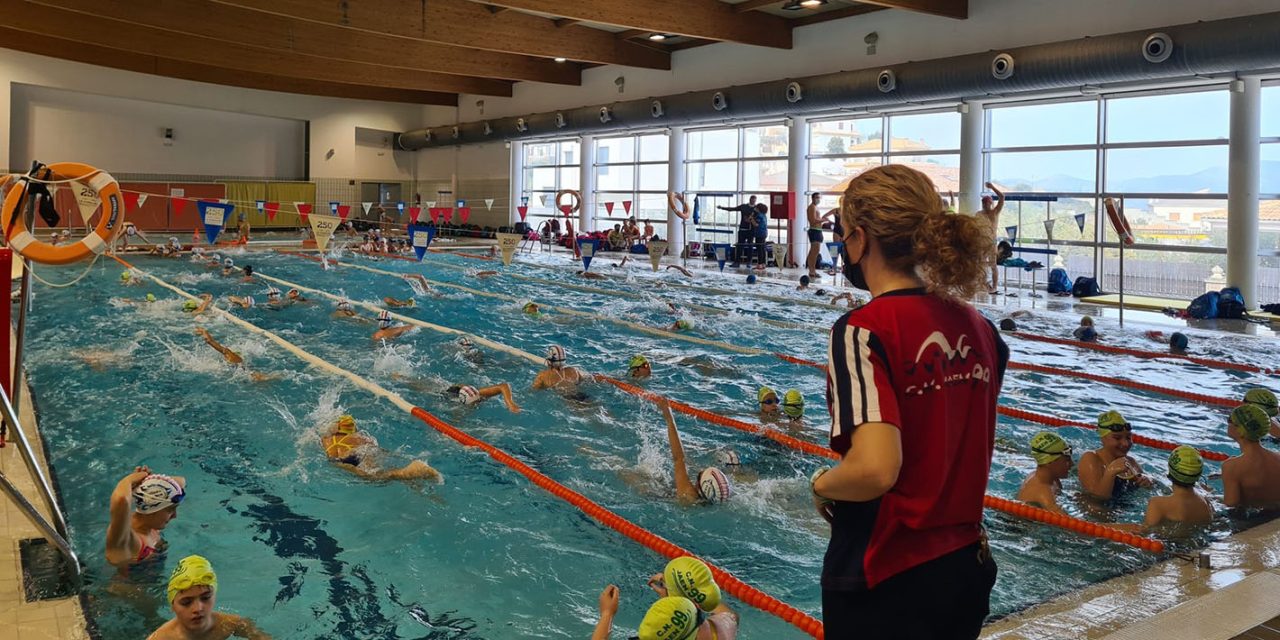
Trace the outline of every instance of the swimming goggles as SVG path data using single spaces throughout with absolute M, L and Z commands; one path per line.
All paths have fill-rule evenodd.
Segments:
M 1060 456 L 1070 456 L 1074 453 L 1072 447 L 1068 446 L 1060 451 L 1051 451 L 1044 449 L 1033 447 L 1031 449 L 1032 453 L 1037 454 Z
M 761 400 L 760 404 L 765 405 L 775 405 L 779 403 L 778 399 L 774 398 L 772 399 Z
M 1131 424 L 1126 422 L 1121 424 L 1101 426 L 1099 428 L 1108 430 L 1109 431 L 1117 433 L 1124 433 L 1133 431 Z

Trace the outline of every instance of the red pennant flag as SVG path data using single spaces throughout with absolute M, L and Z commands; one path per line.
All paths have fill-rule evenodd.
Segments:
M 421 207 L 409 207 L 410 219 L 412 224 L 416 224 L 422 209 Z
M 625 212 L 629 215 L 631 210 L 632 200 L 623 200 L 622 203 Z
M 171 198 L 171 208 L 175 217 L 181 214 L 187 203 L 186 199 L 178 198 Z
M 338 214 L 341 221 L 345 222 L 349 214 L 351 209 L 350 205 L 339 205 L 337 208 Z
M 525 221 L 528 211 L 528 206 L 521 205 L 517 207 L 517 208 L 521 221 Z
M 442 214 L 442 209 L 437 207 L 432 207 L 428 209 L 433 223 L 438 223 L 439 219 Z
M 307 224 L 309 221 L 308 217 L 312 210 L 313 206 L 311 203 L 294 203 L 299 215 L 302 223 Z
M 566 217 L 570 216 L 572 209 L 571 205 L 559 205 L 559 208 L 563 213 Z
M 266 202 L 264 206 L 268 220 L 273 221 L 277 213 L 280 206 L 280 202 Z
M 470 207 L 461 207 L 457 209 L 460 220 L 464 224 L 466 224 L 468 220 L 471 211 Z
M 453 215 L 453 210 L 452 206 L 447 208 L 442 208 L 442 214 L 445 222 L 451 222 Z
M 607 213 L 611 217 L 615 202 L 609 201 L 604 203 L 606 209 Z
M 126 211 L 135 210 L 139 207 L 139 193 L 125 192 L 123 193 L 126 205 Z

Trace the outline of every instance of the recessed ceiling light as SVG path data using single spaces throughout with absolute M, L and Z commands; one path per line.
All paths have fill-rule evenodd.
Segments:
M 568 60 L 567 59 L 563 57 L 555 57 L 553 62 L 560 63 L 564 63 Z
M 668 36 L 664 34 L 659 33 L 655 33 L 648 36 L 648 39 L 652 41 L 661 41 L 666 40 Z
M 791 11 L 800 10 L 802 7 L 799 0 L 790 0 L 785 4 L 780 8 L 784 10 Z
M 814 8 L 828 4 L 828 0 L 801 0 L 799 4 L 804 7 L 810 8 Z

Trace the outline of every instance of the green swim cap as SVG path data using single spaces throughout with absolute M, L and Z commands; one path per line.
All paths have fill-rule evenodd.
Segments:
M 688 330 L 693 328 L 693 321 L 683 318 L 676 321 L 676 328 L 684 330 Z
M 154 294 L 150 293 L 149 292 L 146 296 L 146 301 L 150 303 L 156 301 L 156 298 Z
M 1175 448 L 1170 454 L 1168 461 L 1168 475 L 1174 482 L 1185 485 L 1194 485 L 1200 477 L 1203 469 L 1203 461 L 1198 451 L 1189 446 L 1183 445 Z
M 768 395 L 773 395 L 776 397 L 776 392 L 771 388 L 766 386 L 762 386 L 758 391 L 757 395 L 758 403 L 762 403 Z
M 131 271 L 126 269 L 121 273 L 120 278 L 122 282 L 128 282 L 132 277 Z
M 803 417 L 805 403 L 801 392 L 795 389 L 790 389 L 785 393 L 782 404 L 782 410 L 789 418 L 796 419 Z
M 1235 408 L 1230 415 L 1230 422 L 1238 427 L 1243 431 L 1246 438 L 1252 441 L 1258 441 L 1268 434 L 1270 421 L 1265 411 L 1256 404 L 1244 404 Z
M 1275 417 L 1280 414 L 1280 405 L 1275 394 L 1269 390 L 1264 388 L 1255 388 L 1249 390 L 1244 396 L 1244 403 L 1255 405 L 1263 409 L 1266 414 L 1271 417 Z
M 1125 418 L 1118 411 L 1110 410 L 1099 416 L 1097 421 L 1099 437 L 1105 437 L 1115 432 L 1120 431 L 1131 430 L 1131 426 Z
M 183 310 L 188 312 L 196 310 L 199 306 L 196 302 L 191 300 L 186 300 L 183 305 Z
M 1037 465 L 1041 466 L 1052 463 L 1064 455 L 1071 456 L 1071 448 L 1064 439 L 1055 433 L 1044 431 L 1040 431 L 1030 439 L 1031 454 Z
M 628 369 L 633 370 L 649 365 L 649 361 L 642 355 L 636 355 L 631 357 L 628 363 Z
M 708 566 L 696 558 L 685 556 L 671 560 L 664 569 L 664 580 L 670 595 L 683 597 L 693 601 L 696 606 L 706 612 L 712 612 L 721 602 L 721 592 Z
M 639 640 L 688 640 L 695 637 L 698 629 L 697 610 L 693 602 L 683 597 L 669 596 L 660 599 L 651 606 L 645 615 L 638 630 Z

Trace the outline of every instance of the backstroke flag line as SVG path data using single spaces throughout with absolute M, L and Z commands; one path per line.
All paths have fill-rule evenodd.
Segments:
M 504 266 L 510 266 L 515 252 L 522 238 L 521 234 L 503 233 L 497 234 Z
M 327 250 L 328 243 L 341 221 L 337 216 L 333 216 L 318 214 L 312 214 L 308 216 L 311 228 L 318 247 L 322 254 Z

